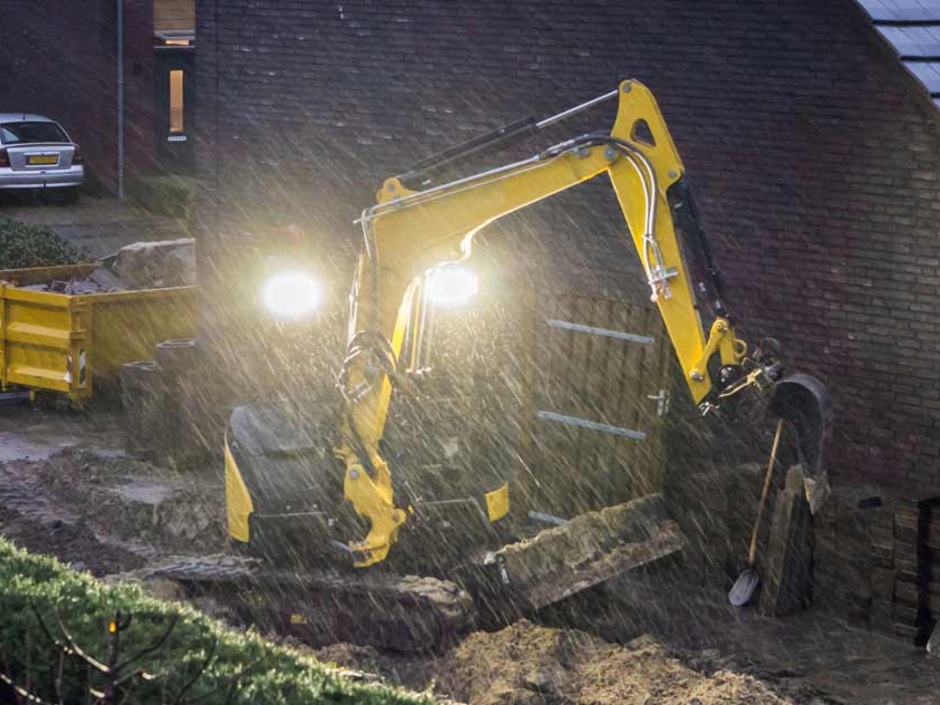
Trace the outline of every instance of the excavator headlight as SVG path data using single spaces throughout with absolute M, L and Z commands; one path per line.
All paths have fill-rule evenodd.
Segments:
M 317 309 L 322 300 L 322 291 L 319 283 L 316 278 L 307 273 L 301 272 L 283 272 L 271 276 L 265 283 L 261 293 L 261 298 L 266 308 L 277 317 L 283 319 L 297 320 L 307 316 Z
M 431 303 L 438 306 L 453 307 L 464 305 L 468 303 L 470 299 L 478 293 L 479 284 L 477 274 L 468 267 L 460 265 L 443 265 L 432 270 L 428 276 L 428 296 Z

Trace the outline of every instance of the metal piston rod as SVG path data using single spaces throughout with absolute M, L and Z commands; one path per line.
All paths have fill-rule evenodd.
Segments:
M 547 319 L 546 322 L 549 327 L 611 338 L 646 345 L 655 343 L 655 339 L 649 336 L 641 335 L 592 326 L 567 322 L 555 319 Z
M 468 157 L 485 149 L 509 145 L 598 105 L 617 98 L 618 91 L 614 90 L 551 116 L 538 121 L 531 117 L 523 118 L 429 156 L 414 164 L 399 176 L 400 181 L 410 188 L 419 190 L 430 182 L 432 173 L 447 166 L 455 164 Z
M 643 432 L 607 424 L 592 421 L 547 411 L 538 411 L 536 415 L 538 419 L 555 422 L 624 437 L 634 440 L 645 440 L 646 434 Z

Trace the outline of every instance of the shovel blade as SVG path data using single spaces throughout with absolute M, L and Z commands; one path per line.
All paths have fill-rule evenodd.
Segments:
M 760 582 L 760 578 L 758 572 L 751 567 L 741 573 L 729 592 L 728 596 L 730 604 L 736 607 L 742 607 L 748 603 L 752 598 Z

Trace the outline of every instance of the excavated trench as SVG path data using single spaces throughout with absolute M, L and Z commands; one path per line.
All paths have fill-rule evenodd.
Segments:
M 678 579 L 682 561 L 674 558 L 580 595 L 498 631 L 471 633 L 443 654 L 402 654 L 338 642 L 313 649 L 282 635 L 272 635 L 346 669 L 352 677 L 377 678 L 474 705 L 552 705 L 558 703 L 642 703 L 650 705 L 733 703 L 820 705 L 827 703 L 938 703 L 940 670 L 900 642 L 854 631 L 810 612 L 789 620 L 770 620 L 728 610 L 719 592 L 688 587 Z M 223 507 L 218 470 L 211 467 L 181 475 L 129 457 L 122 453 L 123 442 L 107 418 L 47 416 L 26 408 L 0 410 L 4 430 L 0 442 L 0 531 L 25 549 L 53 554 L 71 566 L 111 580 L 140 575 L 139 570 L 173 555 L 218 553 L 224 549 Z M 162 598 L 179 599 L 183 593 L 172 582 L 143 580 L 143 588 Z M 222 617 L 227 615 L 205 600 L 197 605 Z

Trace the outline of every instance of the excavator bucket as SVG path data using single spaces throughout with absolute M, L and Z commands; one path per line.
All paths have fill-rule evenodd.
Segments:
M 833 414 L 829 393 L 821 381 L 810 375 L 801 373 L 788 376 L 777 382 L 770 405 L 771 412 L 791 425 L 797 434 L 799 451 L 804 470 L 804 490 L 812 512 L 816 512 L 824 503 L 830 492 L 827 474 L 827 455 L 832 433 Z

